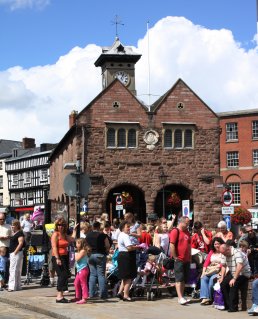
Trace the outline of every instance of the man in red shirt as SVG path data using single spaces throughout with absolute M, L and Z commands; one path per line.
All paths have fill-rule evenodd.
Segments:
M 204 228 L 202 223 L 199 221 L 195 221 L 194 224 L 193 231 L 194 229 L 194 234 L 191 239 L 191 247 L 199 250 L 204 253 L 208 254 L 210 249 L 210 244 L 212 240 L 212 233 Z
M 171 254 L 175 261 L 174 268 L 176 287 L 178 298 L 178 304 L 184 305 L 190 301 L 184 298 L 184 293 L 185 283 L 187 279 L 189 273 L 191 256 L 191 238 L 190 234 L 188 230 L 189 223 L 190 221 L 188 217 L 183 216 L 179 220 L 178 227 L 173 229 L 170 233 L 170 246 Z

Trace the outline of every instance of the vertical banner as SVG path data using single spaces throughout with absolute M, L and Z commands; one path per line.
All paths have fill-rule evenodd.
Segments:
M 190 218 L 190 201 L 188 200 L 182 200 L 182 216 L 186 216 L 186 217 Z

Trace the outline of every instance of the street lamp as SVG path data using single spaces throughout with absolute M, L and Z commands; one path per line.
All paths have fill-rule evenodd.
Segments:
M 165 186 L 167 179 L 168 175 L 165 175 L 163 168 L 162 169 L 160 176 L 159 177 L 161 185 L 162 183 L 163 189 L 163 202 L 162 200 L 163 208 L 163 216 L 165 219 Z

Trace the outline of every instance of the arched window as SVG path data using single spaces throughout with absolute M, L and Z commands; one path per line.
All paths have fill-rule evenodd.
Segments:
M 128 147 L 136 147 L 136 130 L 134 129 L 129 129 L 128 134 Z
M 185 129 L 184 143 L 184 147 L 186 147 L 191 148 L 193 143 L 192 140 L 192 130 L 188 129 L 186 131 Z
M 174 147 L 177 148 L 182 148 L 182 130 L 180 129 L 176 129 L 174 133 Z
M 168 129 L 166 129 L 164 133 L 164 147 L 166 147 L 171 148 L 172 146 L 172 130 Z
M 121 147 L 126 147 L 126 133 L 125 129 L 122 128 L 118 130 L 118 145 L 116 146 Z
M 109 128 L 107 131 L 107 147 L 115 147 L 115 129 L 113 128 Z

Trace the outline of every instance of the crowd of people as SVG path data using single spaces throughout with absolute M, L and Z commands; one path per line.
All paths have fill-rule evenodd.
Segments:
M 216 230 L 207 230 L 200 221 L 191 222 L 188 217 L 171 216 L 170 221 L 163 218 L 150 218 L 146 224 L 137 221 L 132 213 L 128 212 L 124 215 L 122 220 L 115 219 L 111 221 L 106 213 L 93 220 L 86 217 L 70 231 L 66 220 L 62 216 L 56 219 L 54 225 L 54 232 L 51 237 L 50 262 L 50 279 L 57 275 L 57 290 L 56 303 L 63 303 L 75 302 L 79 304 L 85 304 L 88 299 L 100 298 L 104 300 L 109 298 L 107 279 L 107 272 L 113 261 L 113 255 L 117 256 L 116 264 L 111 267 L 116 268 L 119 281 L 116 297 L 126 302 L 135 301 L 130 292 L 133 280 L 140 275 L 148 276 L 155 262 L 155 256 L 149 254 L 145 265 L 141 264 L 142 251 L 154 246 L 163 253 L 169 259 L 173 259 L 173 278 L 179 305 L 186 305 L 191 301 L 186 295 L 185 288 L 191 273 L 191 265 L 193 261 L 193 252 L 199 251 L 203 261 L 199 276 L 200 302 L 201 306 L 213 305 L 218 309 L 236 313 L 239 309 L 247 311 L 247 299 L 248 281 L 252 279 L 252 292 L 253 304 L 247 313 L 252 314 L 258 313 L 258 236 L 249 224 L 241 228 L 239 234 L 234 234 L 228 230 L 224 221 L 219 222 Z M 0 289 L 7 287 L 8 291 L 21 290 L 21 271 L 23 256 L 23 250 L 29 240 L 31 231 L 30 219 L 25 216 L 23 222 L 13 220 L 11 226 L 5 223 L 5 214 L 0 214 Z M 76 247 L 75 258 L 75 298 L 68 300 L 63 293 L 68 290 L 68 280 L 71 276 L 71 267 L 69 251 L 70 246 Z M 76 238 L 77 227 L 80 227 L 80 238 Z M 161 271 L 167 272 L 165 266 Z M 241 296 L 241 303 L 239 299 L 239 291 Z

